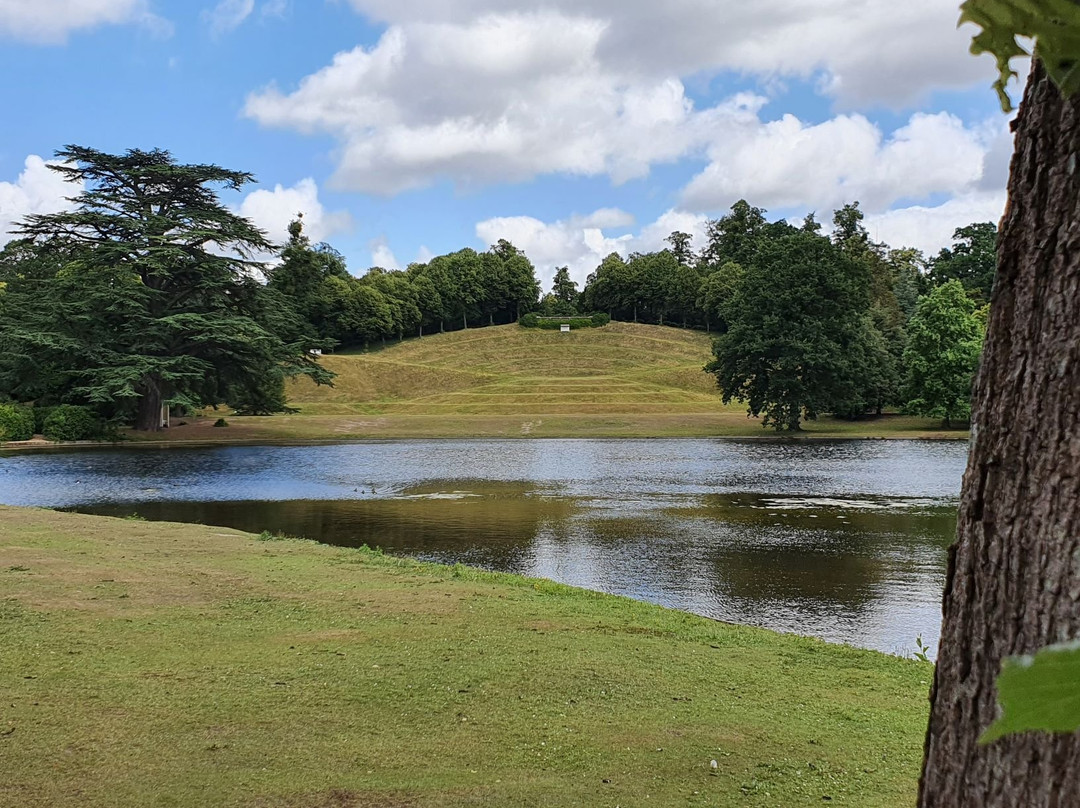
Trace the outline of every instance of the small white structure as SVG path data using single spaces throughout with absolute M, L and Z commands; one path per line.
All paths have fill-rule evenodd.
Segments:
M 323 355 L 322 349 L 312 349 L 308 351 L 310 355 L 313 356 L 319 357 Z
M 565 324 L 561 324 L 560 331 L 563 333 L 569 333 L 571 330 L 571 325 L 567 323 L 563 323 Z

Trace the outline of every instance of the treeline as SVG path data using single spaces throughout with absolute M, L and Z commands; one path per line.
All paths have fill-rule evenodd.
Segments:
M 853 419 L 892 408 L 943 419 L 947 425 L 968 418 L 971 382 L 978 360 L 996 262 L 996 227 L 990 223 L 973 224 L 955 231 L 954 244 L 929 261 L 912 248 L 893 249 L 870 239 L 857 202 L 835 212 L 831 237 L 826 237 L 812 214 L 798 227 L 786 221 L 767 221 L 764 211 L 740 200 L 725 217 L 709 222 L 706 243 L 695 251 L 690 234 L 673 232 L 664 251 L 605 257 L 579 294 L 563 268 L 541 307 L 553 313 L 604 311 L 613 319 L 700 328 L 715 333 L 714 359 L 706 369 L 714 374 L 725 399 L 747 401 L 749 411 L 779 429 L 798 429 L 802 420 L 825 412 Z
M 468 248 L 399 270 L 371 268 L 360 278 L 351 275 L 342 256 L 327 244 L 312 245 L 303 232 L 302 217 L 290 224 L 290 238 L 281 254 L 281 261 L 264 269 L 268 288 L 284 296 L 309 328 L 309 333 L 330 345 L 343 347 L 366 346 L 377 340 L 396 339 L 459 328 L 510 323 L 536 308 L 541 289 L 532 264 L 522 252 L 503 239 L 483 254 Z
M 579 293 L 565 266 L 556 271 L 552 290 L 542 298 L 532 262 L 506 240 L 481 253 L 468 248 L 399 270 L 372 269 L 356 278 L 333 247 L 308 241 L 300 218 L 290 225 L 288 243 L 276 248 L 256 226 L 221 205 L 214 187 L 241 188 L 252 176 L 211 165 L 180 165 L 166 152 L 132 150 L 118 156 L 72 145 L 49 167 L 85 188 L 70 211 L 26 217 L 0 258 L 0 440 L 52 419 L 52 434 L 106 430 L 106 424 L 131 423 L 142 430 L 160 429 L 163 410 L 191 411 L 224 403 L 247 414 L 285 411 L 284 380 L 299 374 L 329 384 L 333 376 L 316 360 L 319 352 L 446 330 L 514 322 L 527 314 L 580 314 L 704 329 L 716 335 L 711 371 L 726 399 L 739 399 L 777 428 L 796 429 L 802 419 L 826 412 L 852 418 L 894 407 L 951 420 L 966 418 L 971 379 L 981 343 L 984 304 L 993 281 L 995 228 L 987 223 L 959 229 L 953 247 L 926 262 L 917 251 L 888 248 L 869 239 L 857 203 L 836 212 L 832 237 L 824 237 L 812 215 L 799 226 L 766 220 L 764 212 L 742 201 L 708 227 L 706 243 L 696 250 L 689 234 L 673 232 L 664 251 L 604 258 Z M 79 406 L 85 413 L 49 408 Z

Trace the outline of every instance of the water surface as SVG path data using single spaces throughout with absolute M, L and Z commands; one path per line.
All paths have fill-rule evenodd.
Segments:
M 393 553 L 543 577 L 672 606 L 714 618 L 801 633 L 896 653 L 911 653 L 917 636 L 936 647 L 947 549 L 955 528 L 955 510 L 967 450 L 963 443 L 912 441 L 781 442 L 698 440 L 458 440 L 378 442 L 340 446 L 122 450 L 0 457 L 0 502 L 229 526 L 256 532 L 267 529 L 341 545 L 369 544 Z

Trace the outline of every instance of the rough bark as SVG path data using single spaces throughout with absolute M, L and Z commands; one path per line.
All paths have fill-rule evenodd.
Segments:
M 925 808 L 1067 807 L 1080 804 L 1080 734 L 1025 733 L 979 747 L 976 740 L 997 715 L 995 680 L 1004 657 L 1033 652 L 1048 644 L 1080 637 L 1080 165 L 1080 99 L 1064 100 L 1037 64 L 1030 79 L 1017 123 L 1017 138 L 998 250 L 999 263 L 984 354 L 973 397 L 972 445 L 962 493 L 957 542 L 951 550 L 944 602 L 944 622 L 935 678 L 919 804 Z
M 145 380 L 139 391 L 140 395 L 135 422 L 135 430 L 140 431 L 161 431 L 162 427 L 161 423 L 163 399 L 162 385 L 159 379 L 152 377 Z

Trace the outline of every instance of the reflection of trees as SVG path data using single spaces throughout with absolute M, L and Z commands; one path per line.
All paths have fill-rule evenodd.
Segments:
M 151 520 L 193 522 L 229 527 L 254 533 L 265 530 L 312 539 L 339 546 L 359 546 L 365 544 L 396 554 L 422 554 L 438 556 L 452 553 L 461 558 L 498 566 L 500 558 L 515 558 L 532 545 L 542 525 L 551 520 L 565 518 L 573 509 L 573 503 L 535 497 L 512 498 L 475 496 L 462 499 L 382 499 L 331 501 L 157 502 L 132 505 L 114 505 L 82 510 L 111 515 L 139 514 Z
M 880 558 L 831 550 L 819 550 L 804 542 L 805 538 L 796 545 L 786 545 L 775 543 L 717 549 L 709 558 L 713 571 L 712 581 L 720 598 L 740 601 L 777 602 L 812 608 L 815 613 L 837 607 L 846 611 L 863 611 L 875 598 L 875 588 L 886 576 L 888 565 Z M 831 544 L 825 531 L 821 531 L 823 543 Z

